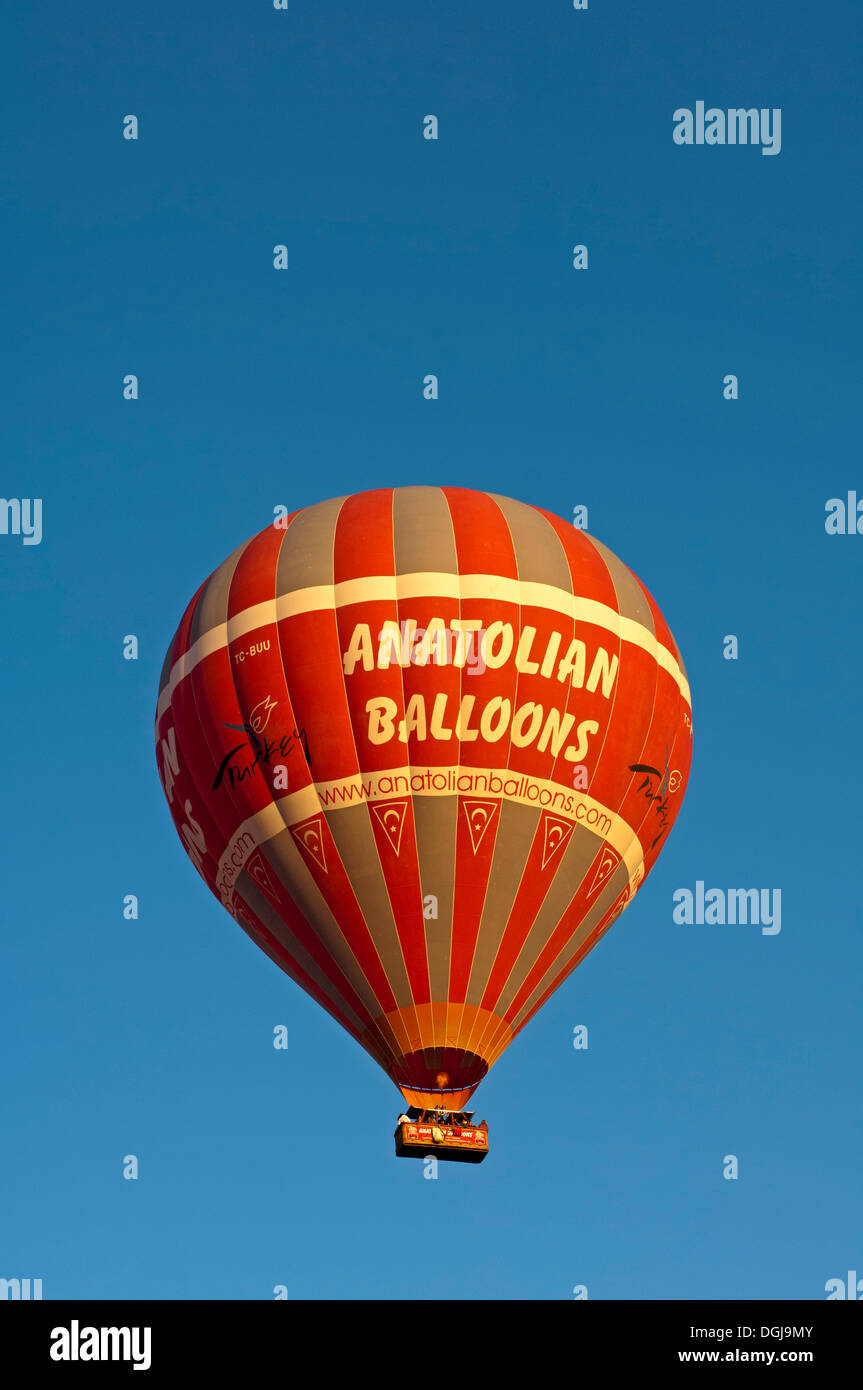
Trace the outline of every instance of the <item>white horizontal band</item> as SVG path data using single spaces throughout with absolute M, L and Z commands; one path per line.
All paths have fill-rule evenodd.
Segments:
M 158 700 L 157 722 L 169 704 L 175 688 L 205 657 L 263 626 L 306 613 L 335 610 L 356 603 L 404 601 L 419 597 L 479 600 L 489 599 L 555 612 L 573 620 L 593 624 L 646 651 L 673 677 L 686 704 L 691 705 L 690 687 L 674 655 L 643 624 L 623 616 L 608 605 L 548 585 L 492 575 L 430 572 L 387 576 L 372 576 L 294 591 L 254 605 L 204 633 L 174 665 Z

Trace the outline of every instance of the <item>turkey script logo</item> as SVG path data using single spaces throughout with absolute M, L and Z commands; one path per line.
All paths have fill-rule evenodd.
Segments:
M 248 733 L 248 739 L 237 744 L 226 753 L 218 768 L 211 790 L 216 791 L 226 777 L 232 788 L 244 779 L 255 776 L 260 765 L 268 765 L 274 756 L 282 758 L 289 756 L 300 743 L 303 747 L 307 764 L 312 767 L 305 728 L 297 730 L 295 725 L 293 732 L 272 738 L 261 737 L 278 702 L 267 696 L 253 708 L 247 721 L 241 725 L 223 724 L 227 728 L 235 729 Z M 252 756 L 241 757 L 237 762 L 231 762 L 246 749 Z

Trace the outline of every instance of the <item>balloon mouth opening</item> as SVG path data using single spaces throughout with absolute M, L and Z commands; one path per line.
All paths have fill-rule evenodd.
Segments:
M 460 1111 L 465 1109 L 475 1088 L 440 1090 L 419 1090 L 402 1085 L 398 1087 L 408 1104 L 422 1110 L 434 1109 L 450 1111 Z
M 488 1070 L 488 1064 L 475 1054 L 465 1052 L 447 1059 L 447 1066 L 442 1066 L 438 1057 L 429 1057 L 428 1052 L 419 1052 L 409 1055 L 392 1073 L 393 1079 L 407 1101 L 419 1108 L 444 1108 L 452 1110 L 462 1109 Z

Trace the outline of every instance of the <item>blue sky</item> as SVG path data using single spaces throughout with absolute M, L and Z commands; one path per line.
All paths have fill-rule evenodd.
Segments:
M 824 1298 L 825 1281 L 862 1265 L 860 1181 L 860 537 L 825 534 L 825 502 L 859 489 L 861 12 L 854 0 L 635 4 L 395 3 L 211 3 L 19 7 L 5 16 L 0 101 L 4 203 L 2 495 L 43 499 L 42 544 L 0 534 L 4 812 L 0 1277 L 42 1277 L 45 1297 L 268 1299 L 281 1283 L 293 1298 L 566 1299 L 582 1284 L 593 1298 Z M 497 1064 L 475 1099 L 491 1126 L 492 1154 L 480 1168 L 442 1165 L 436 1182 L 391 1155 L 399 1095 L 367 1055 L 250 943 L 195 875 L 174 832 L 155 769 L 151 728 L 162 658 L 183 608 L 203 578 L 274 513 L 345 493 L 412 482 L 457 484 L 510 495 L 567 516 L 586 503 L 592 532 L 631 566 L 659 601 L 684 656 L 693 691 L 694 763 L 684 809 L 644 892 Z M 674 145 L 671 113 L 696 104 L 782 108 L 782 150 Z M 696 883 L 782 890 L 782 930 L 674 924 L 672 893 Z M 139 1181 L 122 1180 L 123 1155 L 139 1156 Z M 125 893 L 140 897 L 139 921 L 123 921 Z M 140 660 L 121 659 L 126 633 L 139 636 Z M 274 244 L 289 246 L 289 271 L 273 271 Z M 572 270 L 574 244 L 589 246 L 589 270 Z M 439 375 L 440 400 L 423 400 L 422 378 Z M 140 399 L 122 399 L 125 374 L 139 375 Z M 572 1050 L 574 1025 L 589 1026 L 589 1050 Z M 739 400 L 722 399 L 725 374 L 739 376 Z M 421 138 L 426 114 L 439 116 L 440 139 Z M 722 1179 L 724 1155 L 738 1155 L 739 1179 Z M 272 1050 L 275 1025 L 289 1027 L 288 1051 Z M 725 635 L 739 637 L 739 660 L 722 659 Z M 137 142 L 121 138 L 127 113 L 141 123 Z

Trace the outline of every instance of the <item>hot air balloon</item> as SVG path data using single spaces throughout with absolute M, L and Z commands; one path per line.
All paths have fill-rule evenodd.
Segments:
M 690 692 L 680 654 L 655 600 L 605 545 L 549 512 L 505 497 L 454 487 L 409 486 L 364 492 L 311 505 L 273 523 L 226 559 L 191 599 L 165 658 L 156 713 L 156 757 L 161 780 L 180 839 L 200 875 L 254 942 L 357 1040 L 393 1080 L 408 1104 L 396 1130 L 396 1152 L 479 1160 L 488 1152 L 487 1132 L 464 1107 L 490 1067 L 632 901 L 665 843 L 684 797 L 691 757 Z

